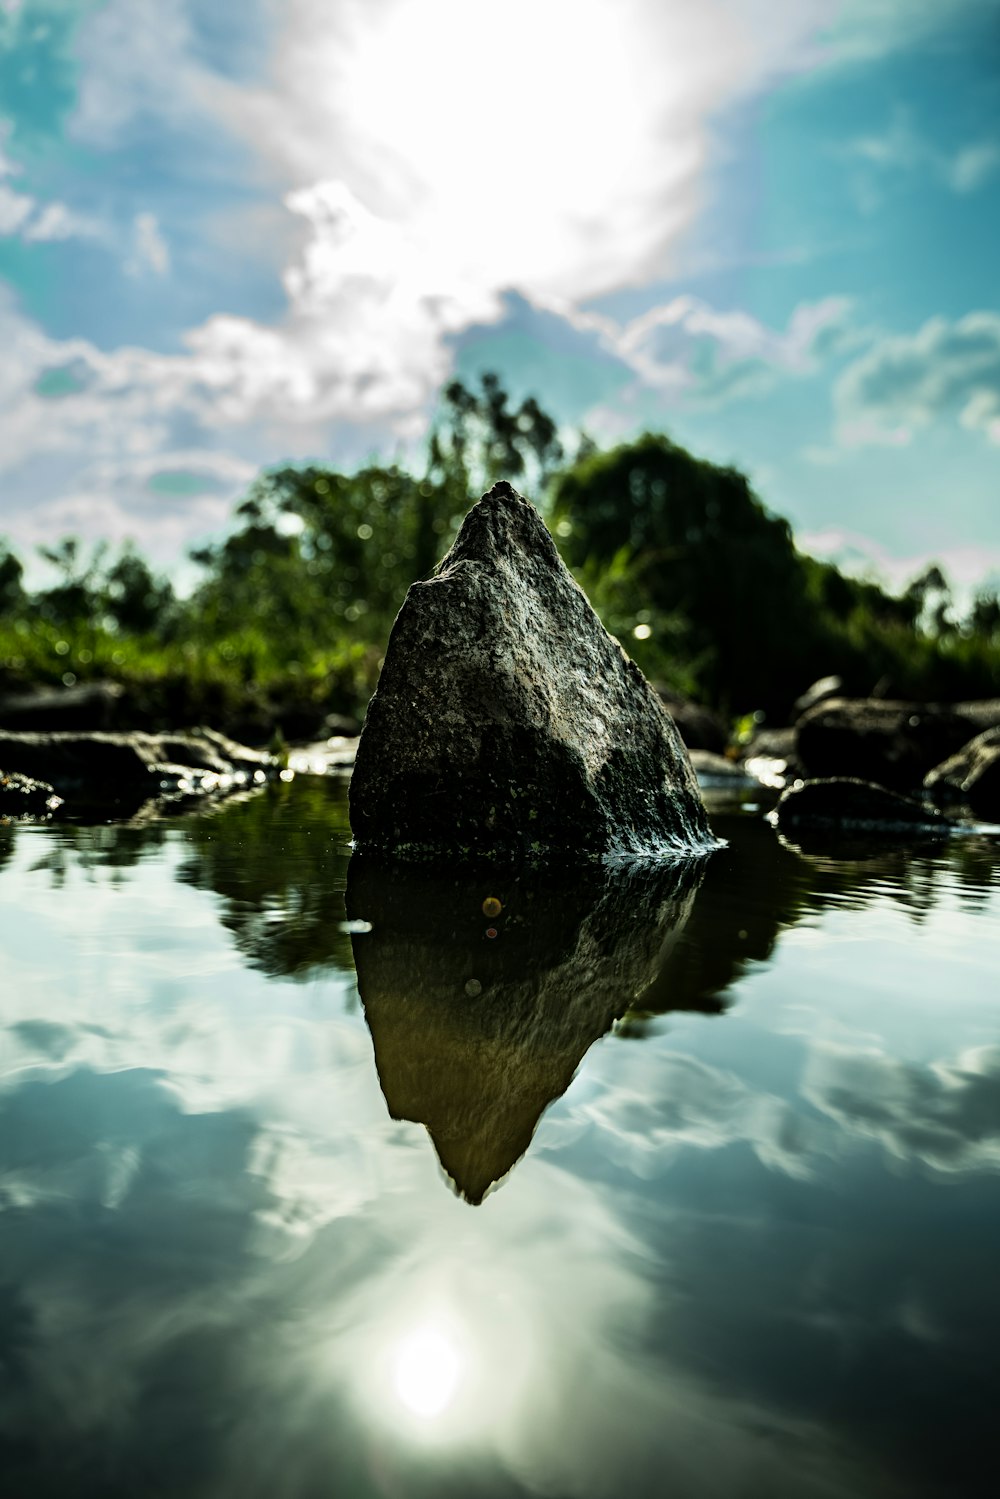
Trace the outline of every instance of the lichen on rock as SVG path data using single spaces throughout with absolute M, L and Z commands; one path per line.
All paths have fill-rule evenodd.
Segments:
M 366 717 L 350 792 L 352 827 L 357 845 L 412 858 L 494 855 L 526 859 L 675 857 L 715 845 L 687 753 L 669 715 L 636 666 L 610 637 L 568 571 L 536 510 L 506 482 L 499 482 L 473 507 L 432 579 L 412 585 L 393 627 L 379 683 Z

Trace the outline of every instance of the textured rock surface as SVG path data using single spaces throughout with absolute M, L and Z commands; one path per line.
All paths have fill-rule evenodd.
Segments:
M 469 512 L 454 545 L 431 580 L 412 585 L 392 631 L 381 677 L 365 719 L 350 795 L 352 829 L 358 846 L 384 849 L 405 857 L 484 853 L 530 858 L 673 855 L 709 847 L 713 842 L 689 759 L 671 719 L 639 671 L 605 630 L 563 564 L 536 510 L 504 483 L 499 483 Z
M 976 736 L 957 753 L 928 773 L 924 783 L 926 791 L 941 805 L 965 804 L 977 817 L 992 821 L 1000 821 L 1000 728 L 991 728 Z
M 931 807 L 878 785 L 854 778 L 838 777 L 807 781 L 783 791 L 773 815 L 776 826 L 782 831 L 814 827 L 925 833 L 929 832 L 946 834 L 954 825 Z
M 17 733 L 0 731 L 0 766 L 47 782 L 71 804 L 91 807 L 134 808 L 151 798 L 171 794 L 194 795 L 238 788 L 275 769 L 271 758 L 240 745 L 209 728 L 195 732 L 158 735 L 139 733 Z
M 792 720 L 796 721 L 821 702 L 834 698 L 843 696 L 843 681 L 838 675 L 827 675 L 816 680 L 794 701 L 791 713 Z
M 991 728 L 1000 727 L 1000 697 L 991 699 L 967 700 L 958 702 L 953 705 L 955 712 L 972 725 L 973 732 L 977 734 Z
M 496 871 L 448 876 L 356 854 L 348 870 L 347 911 L 352 921 L 372 928 L 352 938 L 359 989 L 372 1038 L 381 1085 L 391 1116 L 425 1124 L 444 1169 L 462 1196 L 476 1204 L 526 1151 L 544 1108 L 566 1090 L 586 1050 L 656 981 L 687 918 L 705 866 L 703 859 L 609 870 L 588 864 L 572 879 L 547 871 Z
M 992 822 L 1000 822 L 1000 745 L 982 748 L 978 754 L 964 786 L 966 801 L 972 813 L 978 818 Z
M 813 777 L 858 777 L 897 789 L 909 790 L 920 786 L 927 771 L 959 749 L 981 726 L 971 715 L 972 704 L 940 705 L 909 702 L 838 698 L 823 701 L 798 720 L 796 738 L 797 754 L 806 775 Z
M 759 783 L 742 765 L 722 756 L 706 750 L 690 749 L 689 754 L 699 785 L 703 791 L 740 793 L 757 788 Z

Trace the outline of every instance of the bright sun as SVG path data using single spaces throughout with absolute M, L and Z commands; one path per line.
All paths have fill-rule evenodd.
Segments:
M 355 138 L 368 142 L 368 164 L 378 160 L 381 189 L 391 196 L 370 206 L 407 225 L 432 262 L 447 261 L 456 274 L 482 275 L 490 285 L 517 284 L 566 294 L 567 265 L 575 265 L 583 245 L 589 271 L 571 291 L 592 290 L 585 282 L 602 279 L 600 244 L 624 225 L 631 236 L 632 216 L 654 186 L 657 194 L 690 170 L 690 141 L 664 143 L 650 118 L 652 96 L 657 120 L 678 91 L 670 69 L 650 77 L 651 59 L 642 53 L 637 28 L 624 24 L 619 0 L 508 0 L 502 10 L 463 0 L 398 0 L 361 34 L 337 90 L 337 103 Z

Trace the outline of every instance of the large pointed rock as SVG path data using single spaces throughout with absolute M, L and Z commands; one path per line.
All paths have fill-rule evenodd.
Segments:
M 411 586 L 390 637 L 380 681 L 367 713 L 350 790 L 351 825 L 358 847 L 386 850 L 403 857 L 488 854 L 543 860 L 566 856 L 672 856 L 713 846 L 712 838 L 688 755 L 670 718 L 639 670 L 606 631 L 562 562 L 536 510 L 503 481 L 474 506 L 433 579 Z

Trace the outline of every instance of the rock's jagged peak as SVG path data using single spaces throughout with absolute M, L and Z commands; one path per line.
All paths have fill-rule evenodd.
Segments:
M 561 569 L 562 563 L 552 538 L 536 509 L 504 479 L 495 483 L 469 511 L 450 550 L 439 565 L 435 575 L 441 576 L 455 563 L 463 561 L 490 562 L 519 551 L 532 559 L 544 562 L 554 569 Z

